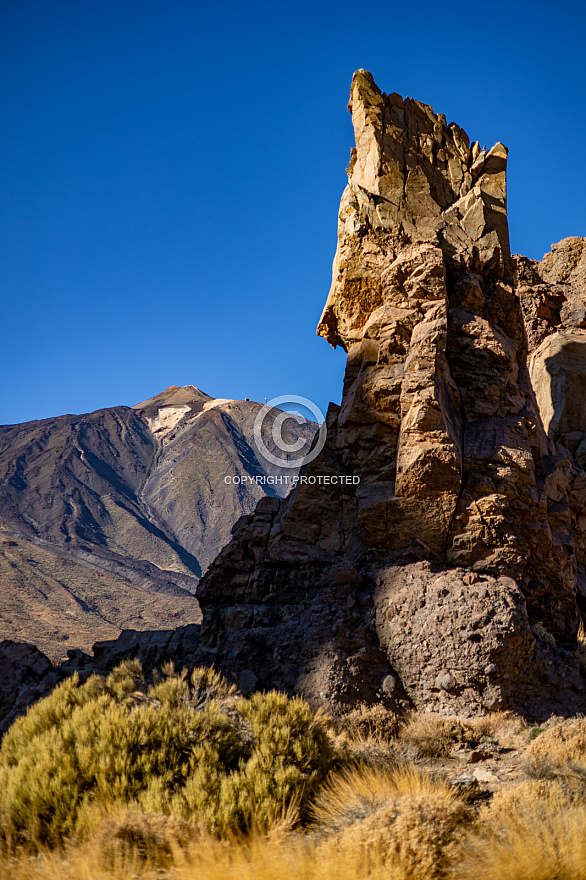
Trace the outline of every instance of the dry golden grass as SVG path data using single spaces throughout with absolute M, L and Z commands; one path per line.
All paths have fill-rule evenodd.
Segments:
M 113 804 L 106 808 L 94 805 L 86 810 L 80 835 L 81 842 L 76 851 L 82 859 L 84 853 L 91 858 L 97 868 L 111 872 L 123 864 L 142 869 L 167 869 L 182 861 L 189 848 L 196 842 L 205 836 L 203 830 L 170 816 L 124 808 Z
M 586 812 L 582 806 L 570 806 L 563 795 L 557 795 L 553 788 L 540 797 L 535 797 L 536 790 L 534 786 L 519 794 L 517 802 L 510 801 L 510 810 L 496 808 L 492 822 L 488 827 L 482 822 L 482 832 L 464 840 L 449 877 L 453 880 L 535 880 L 583 880 L 586 876 Z
M 407 765 L 391 769 L 383 770 L 373 767 L 357 767 L 344 769 L 329 780 L 317 797 L 311 812 L 313 817 L 320 825 L 335 829 L 344 827 L 375 813 L 390 802 L 394 802 L 402 798 L 430 796 L 443 801 L 447 800 L 452 801 L 457 799 L 451 787 L 445 781 L 435 778 L 412 765 Z
M 402 722 L 401 716 L 396 713 L 386 709 L 380 704 L 371 705 L 359 704 L 343 716 L 338 723 L 339 728 L 355 741 L 363 740 L 374 741 L 378 743 L 391 741 L 397 738 Z
M 184 853 L 179 851 L 174 866 L 163 872 L 127 857 L 106 869 L 100 867 L 99 851 L 71 849 L 63 859 L 49 852 L 39 858 L 0 863 L 2 880 L 131 880 L 230 880 L 337 880 L 408 880 L 400 865 L 386 865 L 357 851 L 343 856 L 333 850 L 326 852 L 324 848 L 301 837 L 285 839 L 261 838 L 245 844 L 224 844 L 208 839 Z
M 522 719 L 510 712 L 499 712 L 476 718 L 463 720 L 456 717 L 448 717 L 422 712 L 413 713 L 399 732 L 399 741 L 405 748 L 406 752 L 412 756 L 422 758 L 444 758 L 449 756 L 455 745 L 462 743 L 476 743 L 484 741 L 492 741 L 506 747 L 517 748 L 526 741 L 527 725 Z
M 410 765 L 385 772 L 372 768 L 361 768 L 344 771 L 329 782 L 319 796 L 314 807 L 314 817 L 330 837 L 322 844 L 325 853 L 363 854 L 366 864 L 394 866 L 403 876 L 427 880 L 442 876 L 452 857 L 456 841 L 465 826 L 469 826 L 473 819 L 471 808 L 462 801 L 446 781 L 434 778 Z
M 558 721 L 551 727 L 543 730 L 528 746 L 525 753 L 527 758 L 526 773 L 535 780 L 548 781 L 556 786 L 560 794 L 566 801 L 577 804 L 586 802 L 586 719 L 572 719 Z
M 439 758 L 448 757 L 456 743 L 470 741 L 472 734 L 472 730 L 469 724 L 453 717 L 445 717 L 428 713 L 419 712 L 412 715 L 400 732 L 399 740 L 408 752 L 419 758 Z
M 578 718 L 574 719 L 561 721 L 554 726 L 545 730 L 531 742 L 527 749 L 527 757 L 532 761 L 543 759 L 559 764 L 575 761 L 586 764 L 586 719 Z
M 495 827 L 502 827 L 515 821 L 515 817 L 522 817 L 526 804 L 552 802 L 556 806 L 564 800 L 569 803 L 572 799 L 557 780 L 543 779 L 528 779 L 520 782 L 509 788 L 505 788 L 495 792 L 490 802 L 479 813 L 479 826 L 487 831 L 492 832 Z
M 507 711 L 508 712 L 497 712 L 467 720 L 466 726 L 470 731 L 469 737 L 473 740 L 481 741 L 486 738 L 496 740 L 498 744 L 506 748 L 518 748 L 526 743 L 528 724 L 519 716 Z
M 165 816 L 115 808 L 90 810 L 85 818 L 83 841 L 58 852 L 39 848 L 32 859 L 22 849 L 17 858 L 0 857 L 0 876 L 5 880 L 120 880 L 130 878 L 185 880 L 325 880 L 409 880 L 433 880 L 447 864 L 454 839 L 471 812 L 445 783 L 411 767 L 383 773 L 372 768 L 348 770 L 331 780 L 314 809 L 322 832 L 289 833 L 284 824 L 270 833 L 220 842 L 194 827 Z
M 387 768 L 403 761 L 403 755 L 397 739 L 401 723 L 401 717 L 379 705 L 369 706 L 360 703 L 356 708 L 336 720 L 334 729 L 337 731 L 333 739 L 333 747 L 339 765 L 365 765 L 382 768 Z

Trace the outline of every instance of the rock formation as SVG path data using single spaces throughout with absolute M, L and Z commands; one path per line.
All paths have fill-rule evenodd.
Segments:
M 586 241 L 566 238 L 539 262 L 510 254 L 506 207 L 506 148 L 499 143 L 487 151 L 426 104 L 382 93 L 363 69 L 353 76 L 350 104 L 356 139 L 341 205 L 332 286 L 317 332 L 348 355 L 341 406 L 328 407 L 326 443 L 318 456 L 303 467 L 297 488 L 287 497 L 264 497 L 233 524 L 231 541 L 220 552 L 197 587 L 203 625 L 158 634 L 127 633 L 96 646 L 95 659 L 73 656 L 58 674 L 107 666 L 122 656 L 138 656 L 150 664 L 169 658 L 186 665 L 215 664 L 245 691 L 276 686 L 337 710 L 362 700 L 466 715 L 511 708 L 536 719 L 586 708 L 580 657 L 585 657 L 582 612 L 586 594 Z M 228 416 L 222 406 L 183 398 L 184 388 L 115 415 L 117 434 L 131 434 L 140 506 L 150 499 L 160 512 L 153 524 L 168 540 L 197 533 L 196 517 L 173 506 L 172 471 L 182 486 L 199 477 L 186 458 L 190 431 L 206 411 L 214 412 L 206 437 L 213 437 Z M 100 520 L 97 514 L 76 526 L 77 486 L 61 503 L 70 505 L 64 532 L 79 543 Z M 118 481 L 115 504 L 137 520 L 140 508 L 122 500 Z M 50 447 L 40 425 L 31 443 L 38 452 Z M 72 437 L 76 470 L 89 453 Z M 24 477 L 19 457 L 10 470 L 14 487 Z M 158 470 L 147 463 L 158 435 Z M 37 516 L 52 520 L 40 501 Z M 104 480 L 106 466 L 94 470 Z M 194 554 L 187 539 L 180 546 Z
M 198 594 L 204 615 L 199 657 L 228 671 L 246 688 L 278 686 L 335 704 L 358 699 L 393 701 L 403 699 L 443 711 L 475 712 L 510 706 L 535 714 L 582 704 L 583 685 L 575 655 L 580 615 L 577 602 L 578 572 L 584 572 L 586 513 L 585 474 L 581 464 L 586 444 L 584 325 L 586 246 L 580 238 L 560 243 L 540 264 L 510 255 L 506 207 L 506 148 L 500 143 L 486 151 L 457 125 L 420 102 L 382 93 L 363 69 L 353 76 L 350 104 L 356 139 L 341 203 L 332 287 L 317 332 L 348 353 L 341 407 L 329 406 L 327 443 L 319 457 L 301 471 L 307 479 L 287 500 L 262 499 L 254 515 L 242 518 L 200 585 Z M 546 639 L 535 638 L 534 623 Z

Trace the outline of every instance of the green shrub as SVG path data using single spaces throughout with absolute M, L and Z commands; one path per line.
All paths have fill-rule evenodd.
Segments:
M 534 624 L 533 629 L 535 635 L 539 640 L 553 648 L 557 648 L 557 643 L 555 637 L 545 629 L 541 623 L 539 622 Z
M 293 808 L 302 810 L 331 765 L 332 755 L 326 728 L 303 701 L 276 693 L 256 694 L 245 700 L 213 670 L 196 669 L 189 679 L 167 668 L 154 684 L 147 686 L 137 661 L 125 661 L 106 678 L 94 676 L 82 685 L 76 675 L 63 683 L 13 724 L 0 747 L 0 813 L 15 833 L 55 845 L 78 832 L 85 808 L 117 804 L 195 822 L 220 835 L 254 826 L 267 827 Z
M 311 796 L 332 765 L 332 752 L 328 735 L 321 721 L 300 698 L 290 699 L 276 691 L 239 700 L 236 707 L 240 722 L 245 724 L 244 736 L 248 738 L 250 747 L 245 760 L 240 760 L 237 772 L 226 773 L 212 752 L 200 753 L 194 772 L 175 799 L 174 809 L 183 819 L 196 814 L 203 817 L 206 828 L 222 835 L 236 829 L 244 830 L 253 825 L 257 828 L 269 827 L 283 818 L 292 810 L 299 814 L 304 811 Z

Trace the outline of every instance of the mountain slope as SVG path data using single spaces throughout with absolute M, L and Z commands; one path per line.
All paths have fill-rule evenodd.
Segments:
M 287 486 L 259 485 L 251 479 L 273 475 L 280 470 L 257 454 L 253 441 L 253 428 L 262 405 L 251 401 L 215 400 L 193 386 L 173 387 L 133 407 L 120 406 L 82 415 L 69 415 L 0 428 L 0 535 L 28 548 L 19 556 L 11 547 L 12 562 L 0 566 L 0 635 L 33 640 L 52 655 L 61 641 L 83 648 L 98 638 L 112 638 L 122 626 L 140 628 L 157 624 L 149 610 L 154 593 L 162 596 L 160 614 L 175 615 L 174 626 L 199 620 L 193 599 L 199 578 L 230 536 L 231 528 L 241 515 L 250 513 L 264 494 L 285 494 Z M 65 611 L 63 588 L 84 602 L 74 583 L 65 584 L 62 575 L 73 563 L 78 584 L 86 584 L 95 600 L 91 615 L 81 616 L 79 602 L 72 615 Z M 26 554 L 45 554 L 43 565 L 60 572 L 50 590 L 40 566 L 26 563 Z M 113 613 L 101 590 L 97 572 L 109 574 L 108 596 L 120 594 L 120 607 Z M 28 589 L 45 611 L 28 615 L 21 601 Z M 271 449 L 271 426 L 277 410 L 270 411 L 263 425 L 263 437 Z M 44 640 L 33 620 L 42 620 L 47 613 L 48 630 L 56 634 Z M 298 431 L 311 441 L 316 426 L 308 421 Z
M 176 541 L 195 558 L 204 571 L 229 539 L 231 527 L 240 516 L 252 512 L 258 500 L 266 494 L 283 497 L 287 492 L 287 483 L 274 486 L 251 483 L 233 485 L 230 478 L 278 476 L 283 470 L 258 455 L 253 440 L 254 422 L 263 405 L 252 401 L 216 400 L 191 389 L 187 388 L 171 389 L 134 408 L 147 421 L 159 443 L 156 461 L 142 487 L 141 498 L 161 530 L 173 535 Z M 263 426 L 262 436 L 270 452 L 275 450 L 271 434 L 272 420 L 279 411 L 274 409 Z M 311 440 L 317 426 L 309 422 L 295 427 L 296 435 Z M 284 422 L 283 439 L 292 441 L 287 432 L 291 426 Z M 298 469 L 292 469 L 289 474 L 296 474 Z
M 68 649 L 79 648 L 89 653 L 94 641 L 116 638 L 122 629 L 165 629 L 200 620 L 197 599 L 177 587 L 174 593 L 164 593 L 131 583 L 77 561 L 70 555 L 37 544 L 0 535 L 0 640 L 9 639 L 19 642 L 32 642 L 54 662 L 62 660 Z

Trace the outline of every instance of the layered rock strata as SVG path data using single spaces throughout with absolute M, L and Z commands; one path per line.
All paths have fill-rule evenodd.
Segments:
M 330 702 L 405 699 L 445 711 L 476 712 L 509 706 L 535 713 L 581 703 L 583 687 L 574 655 L 579 624 L 577 597 L 578 572 L 584 564 L 585 476 L 577 454 L 586 422 L 579 402 L 586 362 L 579 339 L 586 306 L 582 239 L 568 239 L 539 264 L 510 255 L 506 206 L 506 148 L 498 143 L 488 151 L 426 104 L 381 92 L 367 70 L 354 75 L 349 103 L 356 139 L 340 209 L 333 283 L 317 332 L 348 353 L 341 407 L 330 405 L 324 451 L 303 472 L 309 479 L 284 501 L 263 499 L 255 512 L 236 523 L 233 540 L 220 554 L 201 583 L 198 595 L 204 614 L 199 658 L 217 664 L 249 687 L 279 686 Z M 534 637 L 535 623 L 552 636 L 550 644 Z M 333 485 L 333 477 L 355 477 L 354 483 Z M 552 381 L 537 380 L 541 368 Z

